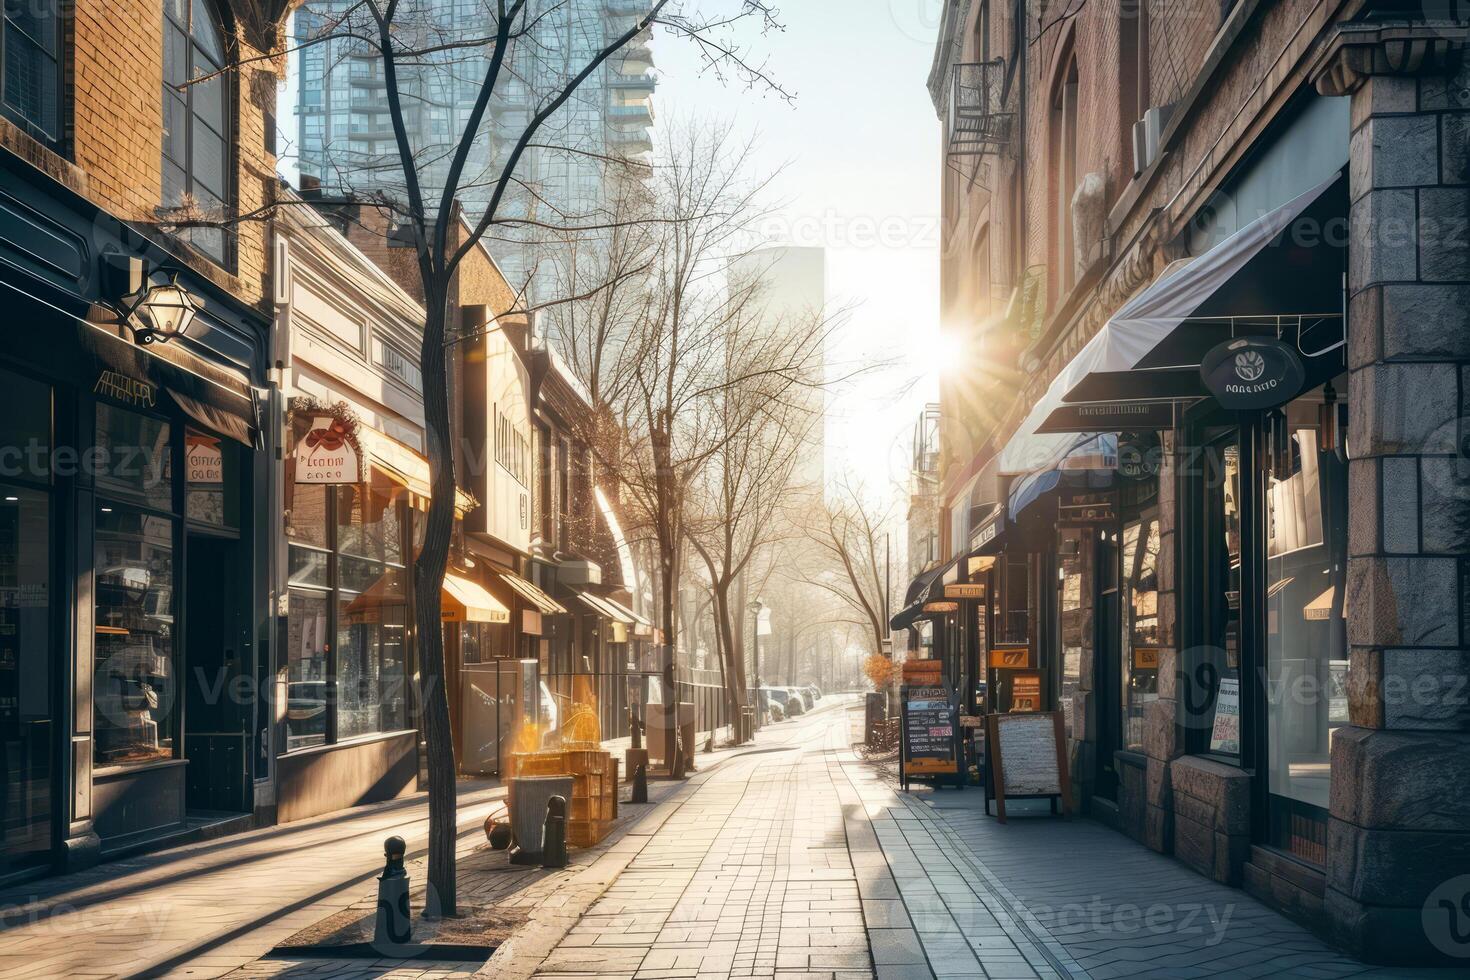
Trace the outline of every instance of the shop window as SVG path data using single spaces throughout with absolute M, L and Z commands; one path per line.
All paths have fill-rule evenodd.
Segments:
M 287 750 L 324 744 L 328 738 L 329 665 L 327 595 L 291 589 L 288 599 L 288 681 Z
M 52 798 L 56 658 L 52 656 L 50 585 L 51 581 L 51 505 L 48 493 L 0 484 L 0 745 L 5 753 L 0 769 L 0 813 L 6 829 L 0 848 L 0 872 L 50 861 L 53 831 Z
M 1158 567 L 1160 540 L 1160 525 L 1156 514 L 1128 523 L 1122 530 L 1122 567 L 1121 571 L 1123 628 L 1122 690 L 1124 747 L 1131 750 L 1142 750 L 1147 704 L 1157 699 L 1157 680 L 1160 640 L 1158 605 Z
M 32 136 L 49 144 L 56 144 L 62 132 L 61 4 L 58 0 L 5 0 L 3 21 L 3 71 L 0 75 L 0 102 L 5 116 Z
M 172 511 L 172 459 L 171 430 L 170 423 L 99 401 L 96 407 L 96 466 L 95 481 L 99 493 L 118 493 L 144 497 Z
M 93 697 L 96 766 L 137 764 L 172 758 L 176 724 L 176 658 L 174 600 L 174 520 L 133 507 L 112 503 L 100 505 L 96 516 L 94 584 L 96 598 Z
M 1087 733 L 1073 732 L 1073 696 L 1080 686 L 1083 660 L 1092 656 L 1093 604 L 1092 560 L 1093 552 L 1091 530 L 1081 528 L 1060 528 L 1059 532 L 1057 613 L 1059 621 L 1059 700 L 1069 738 L 1084 738 Z
M 226 65 L 224 37 L 204 0 L 165 0 L 163 24 L 163 143 L 162 147 L 163 205 L 174 208 L 192 204 L 206 218 L 223 219 L 229 192 L 230 150 L 229 137 L 229 74 L 219 74 Z M 226 255 L 226 235 L 222 226 L 188 229 L 181 236 L 202 253 L 223 265 Z
M 410 531 L 410 513 L 396 486 L 387 483 L 328 487 L 293 485 L 286 521 L 291 589 L 288 619 L 291 702 L 288 750 L 401 729 L 408 727 L 409 574 L 404 561 L 406 536 Z
M 1025 644 L 1030 641 L 1031 603 L 1030 576 L 1032 572 L 1028 554 L 1006 555 L 1001 564 L 1001 602 L 997 627 L 997 642 L 1003 644 Z
M 1336 449 L 1324 449 L 1319 424 L 1323 402 L 1321 389 L 1288 404 L 1276 426 L 1287 442 L 1275 456 L 1264 499 L 1266 546 L 1265 629 L 1271 843 L 1313 863 L 1325 865 L 1327 808 L 1329 802 L 1331 741 L 1337 728 L 1348 723 L 1346 682 L 1348 665 L 1345 607 L 1347 472 L 1345 457 Z
M 6 410 L 0 413 L 0 478 L 38 484 L 50 483 L 50 464 L 52 399 L 49 385 L 0 369 L 0 385 L 6 393 Z
M 1241 561 L 1242 557 L 1241 478 L 1241 446 L 1238 430 L 1231 429 L 1222 437 L 1206 444 L 1200 458 L 1203 469 L 1203 551 L 1204 569 L 1203 642 L 1186 688 L 1187 708 L 1201 717 L 1201 750 L 1238 760 L 1241 755 L 1242 711 Z

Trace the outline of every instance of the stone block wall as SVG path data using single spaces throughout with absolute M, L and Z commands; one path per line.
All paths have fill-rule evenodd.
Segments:
M 1200 873 L 1230 885 L 1241 885 L 1245 866 L 1250 854 L 1250 775 L 1240 768 L 1200 757 L 1187 756 L 1174 760 L 1169 766 L 1172 786 L 1173 852 L 1178 859 Z
M 1352 97 L 1348 354 L 1352 509 L 1348 558 L 1349 726 L 1334 733 L 1325 908 L 1336 937 L 1356 954 L 1374 961 L 1466 962 L 1470 944 L 1460 942 L 1447 914 L 1470 895 L 1470 654 L 1467 650 L 1465 577 L 1470 561 L 1470 459 L 1466 453 L 1470 360 L 1470 311 L 1464 295 L 1470 282 L 1470 147 L 1470 67 L 1463 58 L 1464 27 L 1418 24 L 1341 27 L 1318 90 Z

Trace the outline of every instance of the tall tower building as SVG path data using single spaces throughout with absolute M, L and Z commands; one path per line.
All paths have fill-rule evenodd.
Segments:
M 499 216 L 523 216 L 548 225 L 588 225 L 605 209 L 609 183 L 628 171 L 618 160 L 645 164 L 652 151 L 653 91 L 651 32 L 645 32 L 591 75 L 541 129 L 516 168 L 514 186 L 508 189 Z M 383 66 L 372 46 L 345 36 L 300 48 L 295 148 L 301 173 L 330 193 L 383 193 L 403 199 L 405 188 L 392 129 Z M 531 0 L 522 21 L 535 27 L 513 44 L 460 183 L 460 199 L 470 219 L 478 218 L 487 206 L 505 161 L 533 115 L 605 46 L 633 26 L 647 8 L 640 0 Z M 442 192 L 453 151 L 466 126 L 485 74 L 488 48 L 451 48 L 420 56 L 399 69 L 402 109 L 427 197 L 434 201 Z M 555 256 L 560 245 L 551 232 L 529 228 L 499 228 L 489 246 L 515 289 L 528 283 L 531 296 L 545 295 L 555 281 Z M 422 0 L 403 21 L 403 46 L 428 48 L 487 31 L 485 0 Z M 294 25 L 298 44 L 333 31 L 333 25 L 352 5 L 346 0 L 327 0 L 298 11 Z

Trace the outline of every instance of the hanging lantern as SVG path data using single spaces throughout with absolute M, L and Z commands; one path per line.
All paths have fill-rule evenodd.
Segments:
M 133 332 L 134 341 L 142 345 L 169 341 L 186 333 L 202 304 L 178 283 L 178 273 L 173 273 L 165 283 L 153 283 L 145 280 L 138 289 L 122 298 L 121 322 Z

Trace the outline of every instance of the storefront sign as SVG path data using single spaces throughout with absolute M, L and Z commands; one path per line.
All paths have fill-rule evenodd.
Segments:
M 317 416 L 312 418 L 305 436 L 298 440 L 295 453 L 295 482 L 299 484 L 323 484 L 328 485 L 361 483 L 364 479 L 361 454 L 356 442 L 355 426 L 348 420 L 331 416 Z
M 1059 797 L 1063 814 L 1070 813 L 1071 804 L 1064 721 L 1061 711 L 1029 714 L 994 714 L 987 716 L 988 726 L 986 749 L 989 756 L 991 777 L 986 786 L 987 794 L 986 813 L 990 812 L 988 799 L 993 796 L 997 804 L 997 816 L 1000 822 L 1006 822 L 1006 798 Z
M 1009 669 L 1032 667 L 1030 647 L 996 647 L 991 650 L 990 659 L 990 666 L 994 668 Z
M 189 430 L 185 435 L 187 472 L 186 479 L 189 484 L 223 484 L 223 455 L 218 438 Z
M 1239 682 L 1238 678 L 1222 678 L 1219 684 L 1210 744 L 1211 751 L 1229 754 L 1240 754 L 1240 713 Z
M 957 715 L 948 690 L 941 686 L 905 686 L 902 691 L 903 717 L 903 755 L 905 778 L 910 775 L 944 775 L 958 773 L 958 744 L 955 736 Z
M 1001 508 L 994 513 L 988 520 L 973 531 L 970 536 L 969 543 L 972 550 L 977 549 L 989 543 L 995 539 L 1004 525 L 1005 519 L 1005 509 Z
M 941 682 L 943 663 L 937 659 L 913 659 L 905 661 L 902 665 L 902 680 L 905 685 L 938 686 Z
M 102 370 L 93 388 L 93 392 L 136 407 L 156 407 L 156 389 L 152 383 L 139 379 L 133 378 L 113 370 Z
M 1036 712 L 1041 710 L 1041 675 L 1039 671 L 1028 671 L 1012 674 L 1012 691 L 1010 712 Z
M 957 602 L 949 601 L 936 601 L 925 603 L 922 608 L 922 612 L 926 614 L 932 614 L 953 613 L 958 611 L 959 607 Z
M 1292 347 L 1274 338 L 1243 337 L 1217 345 L 1203 357 L 1200 369 L 1203 382 L 1222 407 L 1231 410 L 1250 410 L 1270 408 L 1286 403 L 1298 394 L 1305 380 L 1305 371 L 1300 358 Z
M 1159 667 L 1160 655 L 1160 647 L 1133 647 L 1133 668 L 1140 670 L 1155 670 Z
M 1038 434 L 1108 431 L 1164 430 L 1173 428 L 1175 421 L 1173 402 L 1122 402 L 1099 402 L 1064 405 L 1054 410 L 1037 429 Z
M 944 592 L 946 599 L 983 599 L 986 594 L 986 586 L 982 583 L 955 583 L 945 585 Z

